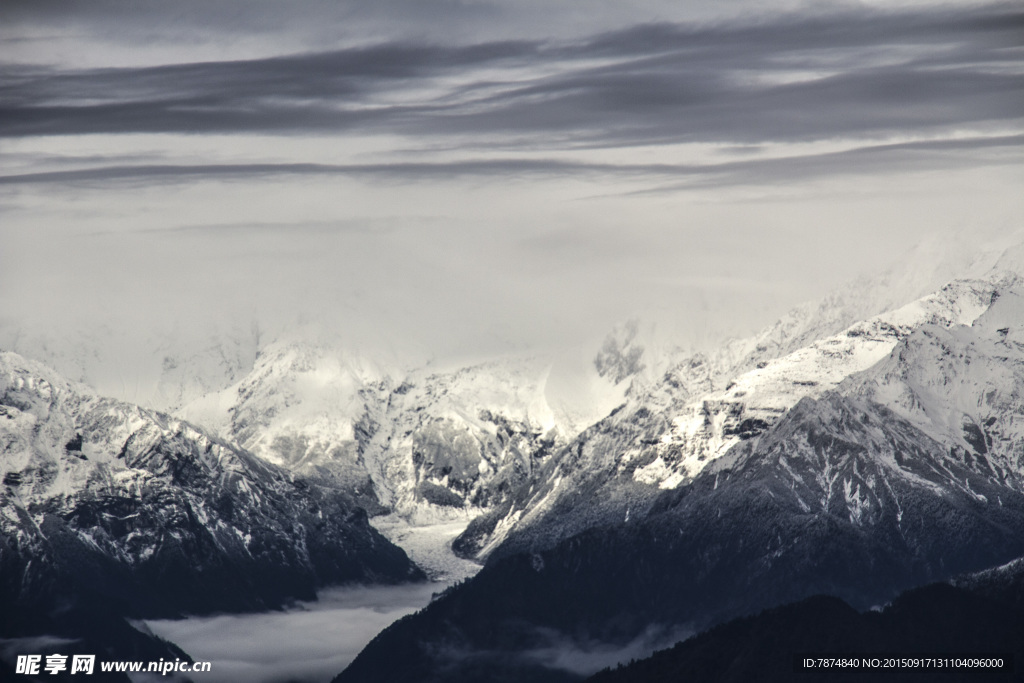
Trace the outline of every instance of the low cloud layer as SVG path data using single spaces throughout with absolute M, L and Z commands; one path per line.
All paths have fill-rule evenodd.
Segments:
M 395 620 L 426 606 L 432 593 L 441 590 L 435 583 L 408 586 L 368 588 L 341 588 L 324 591 L 317 603 L 306 603 L 283 612 L 191 618 L 183 620 L 147 622 L 149 627 L 156 634 L 181 646 L 195 661 L 211 661 L 211 672 L 202 674 L 201 683 L 233 683 L 244 680 L 253 683 L 324 683 L 344 669 L 376 634 Z

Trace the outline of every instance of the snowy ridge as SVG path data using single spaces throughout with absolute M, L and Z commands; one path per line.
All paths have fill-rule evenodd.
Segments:
M 929 324 L 914 331 L 882 362 L 865 372 L 850 378 L 839 388 L 844 394 L 862 397 L 885 406 L 932 438 L 950 448 L 974 454 L 1003 480 L 1024 474 L 1024 405 L 1021 390 L 1024 385 L 1024 297 L 1019 287 L 1015 290 L 1001 290 L 997 299 L 973 325 L 945 327 Z
M 752 336 L 729 341 L 708 355 L 719 376 L 733 377 L 741 372 L 755 368 L 760 363 L 787 355 L 819 340 L 838 334 L 850 326 L 904 306 L 929 295 L 956 280 L 995 279 L 1009 274 L 1024 273 L 1024 245 L 1012 246 L 1014 239 L 982 246 L 968 242 L 964 236 L 936 236 L 933 240 L 924 242 L 900 256 L 892 266 L 877 273 L 863 275 L 819 299 L 799 305 L 772 324 Z
M 655 462 L 633 471 L 635 480 L 665 488 L 673 488 L 693 478 L 710 461 L 724 454 L 732 446 L 765 430 L 803 397 L 816 397 L 833 388 L 850 375 L 870 367 L 887 356 L 900 340 L 924 324 L 940 326 L 969 325 L 987 309 L 997 288 L 995 283 L 982 280 L 954 282 L 933 295 L 851 326 L 839 334 L 825 338 L 778 359 L 760 362 L 758 367 L 734 378 L 724 391 L 711 393 L 689 404 L 672 421 L 672 429 L 660 438 Z M 639 455 L 639 450 L 624 454 L 624 464 Z
M 544 469 L 509 503 L 474 521 L 455 545 L 461 553 L 483 559 L 506 543 L 503 554 L 525 545 L 544 547 L 597 524 L 611 524 L 643 517 L 659 490 L 673 489 L 694 480 L 708 465 L 748 441 L 755 441 L 805 398 L 818 398 L 840 387 L 845 380 L 884 361 L 904 341 L 923 328 L 954 329 L 978 323 L 980 330 L 993 326 L 984 315 L 989 310 L 1002 321 L 1018 314 L 1009 305 L 993 306 L 1004 292 L 1007 303 L 1017 299 L 1009 293 L 1020 286 L 1020 277 L 999 271 L 984 279 L 956 281 L 910 304 L 872 317 L 780 357 L 759 360 L 753 368 L 729 377 L 725 362 L 698 355 L 683 361 L 666 374 L 662 385 L 652 385 L 634 395 L 625 407 L 583 434 Z M 1001 361 L 995 360 L 991 371 L 998 374 Z M 769 355 L 769 349 L 755 349 L 755 354 Z M 978 417 L 975 422 L 982 423 L 990 417 Z

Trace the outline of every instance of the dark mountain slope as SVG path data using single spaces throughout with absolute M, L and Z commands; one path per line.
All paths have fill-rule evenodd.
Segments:
M 858 613 L 837 598 L 819 596 L 724 624 L 643 660 L 597 674 L 587 681 L 601 683 L 701 681 L 705 683 L 819 681 L 835 682 L 874 680 L 909 682 L 977 680 L 1004 681 L 1024 679 L 1024 603 L 1019 599 L 1024 589 L 1024 572 L 1018 571 L 1015 575 L 1004 573 L 996 577 L 968 577 L 957 581 L 957 587 L 938 583 L 903 593 L 882 611 Z M 946 666 L 941 668 L 871 669 L 861 666 L 853 668 L 795 669 L 794 660 L 799 654 L 814 654 L 835 656 L 901 654 L 911 657 L 963 654 L 1008 655 L 1013 667 L 1007 671 L 968 670 Z

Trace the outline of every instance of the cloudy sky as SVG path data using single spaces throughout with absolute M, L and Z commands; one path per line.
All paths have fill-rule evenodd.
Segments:
M 1024 13 L 1018 3 L 850 3 L 562 0 L 377 0 L 373 2 L 172 1 L 156 3 L 5 0 L 0 10 L 0 318 L 59 327 L 104 318 L 125 331 L 251 317 L 270 327 L 321 319 L 366 343 L 401 338 L 440 356 L 577 343 L 632 315 L 662 321 L 689 342 L 755 329 L 793 305 L 868 269 L 882 267 L 922 240 L 957 234 L 981 241 L 1024 228 Z

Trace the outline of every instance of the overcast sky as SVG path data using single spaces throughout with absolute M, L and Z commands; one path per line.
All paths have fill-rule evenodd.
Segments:
M 880 267 L 925 238 L 956 233 L 987 239 L 1024 228 L 1024 11 L 1019 4 L 485 0 L 376 0 L 372 2 L 107 2 L 5 2 L 0 7 L 0 318 L 65 326 L 104 317 L 128 331 L 250 317 L 270 328 L 302 319 L 323 320 L 368 344 L 399 338 L 441 356 L 578 343 L 633 315 L 661 321 L 689 343 L 747 331 L 862 271 Z

